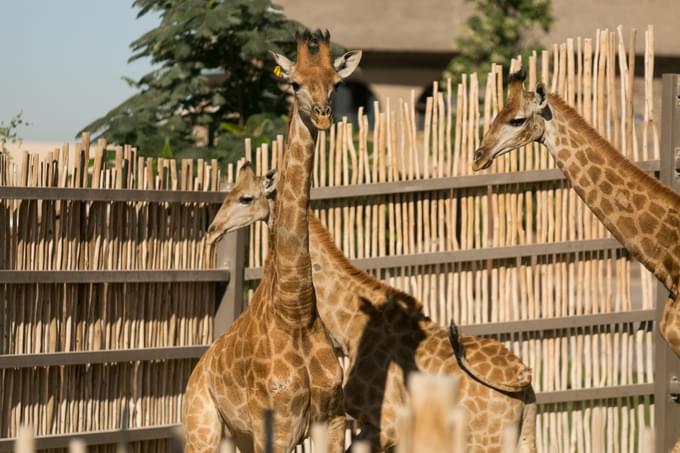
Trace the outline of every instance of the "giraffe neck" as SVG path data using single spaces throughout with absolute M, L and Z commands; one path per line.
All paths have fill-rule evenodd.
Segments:
M 398 303 L 406 310 L 422 318 L 422 305 L 413 297 L 387 285 L 363 271 L 355 267 L 336 246 L 331 236 L 318 219 L 310 211 L 309 215 L 310 249 L 314 271 L 313 275 L 319 315 L 329 333 L 341 347 L 352 362 L 362 340 L 362 334 L 369 320 L 369 314 L 374 312 L 390 301 Z
M 269 270 L 271 275 L 273 310 L 285 324 L 297 328 L 309 326 L 315 315 L 314 290 L 312 281 L 307 214 L 316 135 L 316 128 L 306 126 L 295 104 L 291 111 L 286 148 L 283 159 L 277 196 L 274 205 L 274 218 L 272 236 L 272 250 Z
M 543 141 L 579 196 L 629 252 L 659 279 L 673 295 L 677 294 L 677 287 L 680 276 L 680 196 L 637 167 L 605 140 L 570 107 L 556 95 L 550 94 L 548 103 L 553 113 L 553 120 L 547 121 Z

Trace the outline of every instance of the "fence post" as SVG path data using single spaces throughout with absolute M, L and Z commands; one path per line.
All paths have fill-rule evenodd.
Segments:
M 660 453 L 667 453 L 672 449 L 680 434 L 680 404 L 676 403 L 671 396 L 671 382 L 680 377 L 680 360 L 672 351 L 658 331 L 658 323 L 662 317 L 665 304 L 668 298 L 668 292 L 661 283 L 657 283 L 656 290 L 656 310 L 657 328 L 655 334 L 655 417 L 656 443 L 655 452 Z M 660 167 L 660 180 L 675 191 L 680 193 L 680 180 L 677 175 L 676 168 L 676 162 L 680 157 L 680 74 L 663 74 L 663 80 L 662 101 Z
M 223 294 L 216 308 L 214 319 L 213 339 L 217 338 L 223 334 L 244 308 L 243 297 L 243 276 L 245 265 L 245 252 L 249 229 L 250 228 L 246 227 L 227 234 L 223 239 L 218 242 L 216 252 L 216 263 L 219 268 L 229 268 L 229 281 Z

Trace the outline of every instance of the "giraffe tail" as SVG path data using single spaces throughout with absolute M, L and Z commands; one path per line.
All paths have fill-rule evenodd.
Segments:
M 516 451 L 519 453 L 536 453 L 536 428 L 537 406 L 535 394 L 532 386 L 529 386 L 524 393 L 524 406 L 521 423 L 518 442 Z

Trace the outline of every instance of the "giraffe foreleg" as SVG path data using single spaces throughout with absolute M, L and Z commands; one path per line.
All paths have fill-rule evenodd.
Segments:
M 343 453 L 345 450 L 345 440 L 346 418 L 344 409 L 342 388 L 338 388 L 338 393 L 334 399 L 330 408 L 327 421 L 328 423 L 328 453 Z
M 216 406 L 207 386 L 207 378 L 204 373 L 204 365 L 200 362 L 192 373 L 188 382 L 183 404 L 182 419 L 185 430 L 185 453 L 214 453 L 218 451 L 222 430 L 222 423 Z

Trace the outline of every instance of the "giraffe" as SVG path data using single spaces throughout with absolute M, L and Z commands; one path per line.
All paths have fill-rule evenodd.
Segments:
M 454 326 L 448 330 L 423 316 L 422 304 L 411 296 L 387 285 L 353 266 L 337 247 L 329 233 L 310 211 L 309 215 L 310 238 L 309 245 L 319 314 L 330 335 L 349 360 L 344 377 L 345 410 L 360 422 L 362 430 L 361 437 L 371 441 L 376 450 L 388 449 L 398 442 L 397 421 L 397 408 L 409 403 L 405 376 L 408 372 L 418 370 L 430 373 L 445 373 L 458 377 L 460 383 L 459 398 L 469 417 L 468 439 L 471 452 L 501 452 L 501 431 L 505 425 L 514 424 L 520 432 L 517 452 L 534 452 L 536 405 L 531 384 L 531 371 L 498 341 L 459 334 Z M 277 172 L 273 170 L 263 176 L 256 176 L 250 163 L 246 163 L 211 224 L 207 238 L 207 243 L 214 243 L 224 234 L 258 221 L 270 221 L 278 182 Z
M 350 51 L 332 62 L 329 33 L 318 31 L 312 36 L 307 32 L 303 35 L 297 34 L 297 60 L 293 62 L 276 52 L 271 53 L 294 92 L 279 191 L 274 208 L 270 255 L 265 264 L 264 275 L 247 310 L 239 316 L 226 333 L 212 344 L 199 361 L 188 381 L 183 410 L 187 452 L 216 452 L 224 423 L 241 452 L 264 452 L 265 432 L 263 411 L 268 408 L 274 409 L 274 452 L 288 452 L 307 435 L 312 421 L 328 423 L 330 450 L 337 453 L 344 451 L 345 414 L 342 397 L 342 370 L 316 310 L 309 251 L 307 214 L 315 141 L 319 129 L 327 129 L 332 123 L 330 103 L 337 83 L 351 74 L 357 67 L 361 57 L 361 51 Z M 318 46 L 316 54 L 309 51 L 312 38 Z
M 629 161 L 599 134 L 573 109 L 554 93 L 547 94 L 543 84 L 537 84 L 535 92 L 523 91 L 524 72 L 520 70 L 510 76 L 508 102 L 494 120 L 474 155 L 473 167 L 475 171 L 488 167 L 495 157 L 531 142 L 544 144 L 579 196 L 620 243 L 660 281 L 669 292 L 662 319 L 659 325 L 660 332 L 676 355 L 680 356 L 680 297 L 678 284 L 680 280 L 680 196 Z

